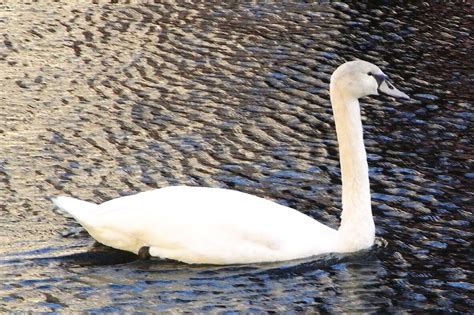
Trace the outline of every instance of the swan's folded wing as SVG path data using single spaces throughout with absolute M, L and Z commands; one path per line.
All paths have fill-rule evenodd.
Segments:
M 100 205 L 101 224 L 100 231 L 101 235 L 92 236 L 107 245 L 137 253 L 141 246 L 150 246 L 152 255 L 179 260 L 191 263 L 242 263 L 293 259 L 311 255 L 314 250 L 315 237 L 320 233 L 322 238 L 328 239 L 335 231 L 299 212 L 262 198 L 231 190 L 190 187 L 170 187 L 112 200 Z

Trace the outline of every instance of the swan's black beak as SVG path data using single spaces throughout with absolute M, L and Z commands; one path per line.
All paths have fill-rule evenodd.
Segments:
M 388 77 L 384 74 L 373 74 L 373 78 L 374 77 L 378 84 L 378 92 L 389 95 L 396 98 L 400 98 L 408 100 L 411 98 L 406 94 L 396 88 L 388 81 Z

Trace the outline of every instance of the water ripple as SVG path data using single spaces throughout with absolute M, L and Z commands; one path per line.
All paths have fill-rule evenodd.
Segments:
M 341 2 L 212 3 L 131 1 L 90 1 L 63 3 L 43 1 L 32 4 L 7 2 L 0 4 L 0 61 L 2 68 L 0 147 L 0 311 L 51 312 L 282 312 L 459 312 L 472 312 L 472 264 L 470 260 L 472 215 L 472 88 L 472 6 L 466 3 L 427 2 L 388 6 L 377 3 Z M 191 266 L 169 261 L 137 261 L 135 255 L 89 246 L 91 239 L 72 221 L 54 213 L 49 197 L 63 193 L 98 202 L 139 191 L 176 184 L 228 187 L 265 197 L 293 207 L 333 227 L 338 227 L 340 212 L 340 178 L 337 146 L 328 91 L 329 76 L 338 64 L 357 57 L 379 64 L 413 100 L 403 103 L 380 97 L 363 99 L 363 118 L 379 244 L 374 249 L 351 255 L 328 255 L 301 261 L 245 266 Z

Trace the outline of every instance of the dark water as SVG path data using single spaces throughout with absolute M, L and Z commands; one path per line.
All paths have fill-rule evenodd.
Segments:
M 181 4 L 123 1 L 22 2 L 0 1 L 0 311 L 98 311 L 102 312 L 151 311 L 193 312 L 272 311 L 367 312 L 432 311 L 473 312 L 472 216 L 473 180 L 472 111 L 473 61 L 473 6 L 466 2 L 421 2 L 397 6 L 372 1 L 370 6 L 358 3 L 275 3 Z M 336 66 L 355 57 L 374 62 L 390 75 L 397 86 L 413 97 L 408 103 L 381 97 L 363 99 L 363 117 L 379 246 L 369 251 L 348 255 L 328 255 L 304 261 L 242 266 L 191 266 L 174 262 L 138 261 L 130 254 L 91 248 L 92 240 L 71 221 L 54 212 L 49 197 L 63 193 L 98 202 L 126 194 L 176 184 L 229 187 L 272 199 L 295 208 L 335 228 L 339 225 L 340 187 L 337 145 L 328 95 L 329 76 Z

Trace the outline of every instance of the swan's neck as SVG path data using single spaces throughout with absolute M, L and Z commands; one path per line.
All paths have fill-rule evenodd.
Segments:
M 375 228 L 371 208 L 370 189 L 367 160 L 363 137 L 363 132 L 358 99 L 345 96 L 331 86 L 331 100 L 333 108 L 335 122 L 338 142 L 341 168 L 342 188 L 342 204 L 341 225 L 338 231 L 340 251 L 351 251 L 369 247 L 373 244 L 375 235 Z

